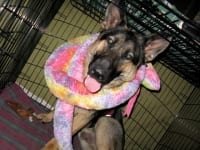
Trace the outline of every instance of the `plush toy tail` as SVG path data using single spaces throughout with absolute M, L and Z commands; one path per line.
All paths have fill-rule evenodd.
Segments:
M 61 100 L 57 100 L 56 106 L 55 106 L 54 123 L 54 135 L 59 144 L 59 147 L 63 149 L 64 150 L 73 150 L 72 143 L 72 126 L 73 118 L 74 106 L 66 103 L 65 102 Z

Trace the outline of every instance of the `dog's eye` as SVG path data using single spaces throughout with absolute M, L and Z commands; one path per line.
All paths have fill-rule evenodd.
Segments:
M 127 52 L 125 56 L 126 59 L 131 60 L 135 57 L 134 56 L 133 52 Z
M 115 38 L 113 36 L 109 36 L 107 39 L 108 44 L 111 44 L 115 43 Z

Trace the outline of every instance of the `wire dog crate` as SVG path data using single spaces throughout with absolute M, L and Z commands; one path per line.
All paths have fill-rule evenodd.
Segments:
M 122 8 L 126 13 L 128 26 L 133 30 L 142 34 L 157 33 L 165 38 L 172 37 L 170 48 L 166 51 L 154 65 L 160 76 L 162 85 L 161 91 L 157 92 L 151 92 L 142 88 L 141 93 L 135 106 L 131 117 L 123 119 L 126 133 L 126 137 L 125 150 L 135 150 L 169 149 L 173 150 L 184 149 L 188 149 L 195 150 L 200 149 L 200 126 L 199 122 L 200 118 L 200 77 L 200 44 L 191 35 L 181 29 L 180 25 L 184 22 L 191 24 L 189 20 L 175 9 L 166 4 L 167 1 L 153 0 L 126 0 Z M 4 0 L 0 5 L 0 88 L 2 89 L 11 82 L 15 82 L 21 86 L 28 95 L 30 97 L 50 109 L 53 109 L 56 99 L 49 91 L 44 80 L 43 71 L 43 67 L 46 60 L 55 48 L 66 42 L 67 40 L 81 35 L 94 33 L 98 32 L 100 28 L 99 24 L 103 19 L 106 7 L 110 0 L 69 0 L 57 1 L 47 0 L 43 1 L 37 0 L 16 0 L 12 1 L 8 0 Z M 200 27 L 193 25 L 198 29 Z
M 52 19 L 63 1 L 55 2 L 57 1 L 45 1 L 41 2 L 37 0 L 33 2 L 29 1 L 21 1 L 15 0 L 17 1 L 3 1 L 1 5 L 0 14 L 0 26 L 1 24 L 0 33 L 0 42 L 1 46 L 0 51 L 0 64 L 1 64 L 0 68 L 1 72 L 0 83 L 0 88 L 3 88 L 8 82 L 12 82 L 16 80 L 22 69 L 27 60 L 31 54 L 35 46 L 38 42 L 42 35 L 44 30 Z

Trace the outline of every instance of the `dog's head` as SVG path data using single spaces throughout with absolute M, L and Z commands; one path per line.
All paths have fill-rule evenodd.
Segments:
M 86 86 L 92 83 L 92 88 L 95 88 L 100 89 L 100 87 L 110 88 L 111 87 L 116 87 L 120 85 L 124 82 L 128 82 L 134 79 L 138 67 L 141 65 L 151 61 L 159 54 L 165 50 L 168 46 L 169 42 L 160 37 L 156 35 L 143 36 L 137 33 L 130 31 L 127 27 L 123 18 L 123 15 L 118 7 L 114 4 L 109 4 L 109 5 L 106 11 L 104 24 L 104 28 L 100 33 L 97 39 L 89 48 L 89 53 L 88 57 L 85 62 L 85 66 Z

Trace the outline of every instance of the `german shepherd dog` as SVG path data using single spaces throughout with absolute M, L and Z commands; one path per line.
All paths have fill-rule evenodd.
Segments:
M 89 48 L 89 54 L 85 60 L 84 69 L 86 79 L 88 76 L 97 82 L 100 86 L 95 90 L 100 90 L 104 88 L 114 88 L 121 85 L 122 83 L 132 81 L 135 77 L 136 72 L 138 68 L 142 65 L 152 61 L 153 60 L 168 47 L 169 43 L 168 41 L 155 34 L 144 36 L 129 30 L 125 22 L 124 15 L 118 6 L 120 2 L 116 1 L 109 4 L 105 14 L 105 18 L 103 24 L 103 29 L 100 33 L 97 39 Z M 112 121 L 116 119 L 109 117 L 101 117 L 99 123 L 97 120 L 97 124 L 92 130 L 88 129 L 82 130 L 79 134 L 79 140 L 84 140 L 85 135 L 86 133 L 92 135 L 89 137 L 95 136 L 95 142 L 88 145 L 88 143 L 84 144 L 84 141 L 82 141 L 82 150 L 91 150 L 120 150 L 124 149 L 115 143 L 120 143 L 123 135 L 120 133 L 116 137 L 116 132 L 121 132 L 122 128 L 118 121 Z M 87 110 L 79 108 L 75 108 L 75 113 L 73 125 L 72 129 L 73 135 L 82 129 L 95 117 L 98 112 L 93 110 Z M 44 146 L 43 150 L 54 150 L 59 149 L 58 145 L 54 137 Z M 45 122 L 51 121 L 53 118 L 53 111 L 48 114 L 39 114 L 38 118 Z

